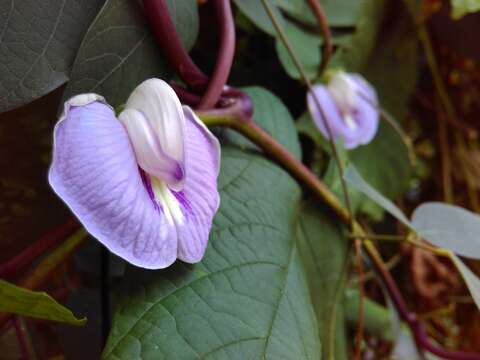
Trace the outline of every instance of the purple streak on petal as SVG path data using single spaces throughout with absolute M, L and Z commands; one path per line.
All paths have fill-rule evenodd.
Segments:
M 138 166 L 139 173 L 141 177 L 142 181 L 143 184 L 153 204 L 155 209 L 158 211 L 160 210 L 160 207 L 158 203 L 155 198 L 155 196 L 152 185 L 149 177 L 145 172 L 144 170 L 139 167 Z
M 178 241 L 178 258 L 186 262 L 193 263 L 200 261 L 204 254 L 207 245 L 213 218 L 219 206 L 219 194 L 217 188 L 217 180 L 220 163 L 220 146 L 218 141 L 194 114 L 190 108 L 184 107 L 186 121 L 185 156 L 185 163 L 186 175 L 184 189 L 180 192 L 174 192 L 174 195 L 179 202 L 184 216 L 184 224 L 177 225 Z
M 64 118 L 57 123 L 54 134 L 54 146 L 53 159 L 49 174 L 49 182 L 57 194 L 63 199 L 89 232 L 114 253 L 135 265 L 147 268 L 164 268 L 174 262 L 177 254 L 177 236 L 175 227 L 169 225 L 161 209 L 156 208 L 142 181 L 131 143 L 123 126 L 119 123 L 110 107 L 98 101 L 81 104 L 84 106 L 70 106 L 79 103 L 76 98 L 66 103 Z

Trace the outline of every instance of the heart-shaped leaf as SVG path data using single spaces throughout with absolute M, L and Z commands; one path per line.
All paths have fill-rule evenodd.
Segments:
M 219 185 L 221 196 L 221 205 L 215 220 L 206 254 L 201 263 L 194 265 L 179 263 L 169 270 L 156 272 L 133 270 L 133 288 L 117 312 L 104 354 L 107 359 L 153 358 L 157 359 L 188 358 L 228 358 L 315 359 L 319 357 L 320 348 L 317 325 L 310 299 L 305 277 L 295 243 L 294 219 L 299 199 L 299 188 L 291 178 L 279 168 L 257 155 L 248 155 L 236 149 L 224 147 Z

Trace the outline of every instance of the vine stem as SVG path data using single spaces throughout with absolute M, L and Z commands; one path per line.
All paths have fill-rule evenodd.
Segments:
M 351 229 L 353 230 L 353 212 L 346 182 L 343 176 L 344 174 L 342 162 L 337 148 L 335 142 L 332 131 L 325 112 L 324 111 L 317 96 L 313 91 L 313 87 L 303 67 L 293 49 L 284 30 L 278 21 L 274 13 L 270 4 L 267 0 L 261 0 L 264 7 L 282 42 L 286 48 L 290 56 L 301 76 L 308 90 L 311 94 L 319 113 L 324 126 L 327 131 L 331 150 L 340 173 L 340 179 L 346 207 L 349 215 Z
M 381 279 L 402 319 L 408 324 L 419 346 L 444 359 L 459 360 L 465 360 L 480 359 L 480 355 L 456 351 L 450 351 L 437 347 L 431 343 L 423 326 L 419 321 L 415 313 L 410 312 L 394 280 L 374 244 L 358 222 L 352 218 L 349 212 L 327 186 L 316 177 L 302 162 L 298 160 L 285 148 L 255 123 L 252 119 L 246 120 L 234 114 L 230 114 L 228 108 L 221 110 L 217 109 L 213 113 L 205 112 L 198 112 L 197 114 L 207 126 L 220 126 L 230 128 L 238 132 L 254 143 L 267 155 L 280 165 L 298 181 L 305 186 L 332 209 L 342 222 L 348 226 L 352 224 L 354 236 L 364 240 L 363 245 L 366 253 L 371 261 L 376 272 Z
M 163 51 L 166 57 L 182 79 L 195 90 L 203 91 L 208 81 L 207 77 L 194 63 L 183 46 L 180 40 L 174 23 L 169 15 L 169 10 L 165 0 L 143 0 L 145 12 L 157 41 L 162 46 L 159 46 Z
M 322 6 L 318 0 L 306 0 L 316 18 L 323 36 L 323 43 L 322 60 L 319 69 L 319 75 L 321 76 L 325 70 L 329 62 L 333 52 L 333 45 L 331 32 L 328 24 L 328 20 L 324 10 Z
M 208 109 L 214 107 L 218 101 L 223 91 L 229 75 L 234 56 L 235 46 L 235 29 L 230 0 L 214 0 L 213 4 L 215 8 L 216 15 L 220 30 L 220 45 L 216 65 L 204 94 L 201 99 L 198 109 Z
M 299 181 L 305 185 L 331 207 L 340 219 L 351 227 L 352 233 L 362 236 L 366 235 L 358 222 L 353 218 L 348 199 L 348 194 L 345 190 L 347 210 L 337 198 L 307 167 L 297 160 L 281 145 L 252 121 L 247 119 L 244 115 L 220 117 L 221 111 L 214 116 L 203 116 L 207 125 L 227 126 L 239 132 L 256 144 L 268 155 L 274 159 Z M 198 83 L 200 91 L 206 83 L 204 76 L 191 60 L 180 42 L 174 26 L 169 16 L 168 10 L 163 0 L 157 0 L 157 4 L 163 5 L 163 11 L 147 12 L 156 33 L 161 48 L 170 48 L 165 54 L 172 64 L 183 74 L 182 78 L 193 88 Z M 446 350 L 437 348 L 430 343 L 422 324 L 418 322 L 416 315 L 409 312 L 399 290 L 384 263 L 374 244 L 369 240 L 365 240 L 364 246 L 378 274 L 389 292 L 390 296 L 401 316 L 410 326 L 418 344 L 433 353 L 446 359 L 455 359 L 459 360 L 478 359 L 480 356 L 459 352 L 450 352 Z M 268 3 L 262 0 L 264 5 L 298 69 L 304 78 L 306 84 L 311 90 L 311 85 L 301 65 L 293 52 L 283 31 L 276 20 Z M 330 135 L 332 135 L 323 110 L 319 105 L 318 99 L 314 96 L 317 105 Z M 331 144 L 337 162 L 342 173 L 341 163 L 334 142 L 330 136 Z M 346 185 L 342 175 L 342 186 L 346 191 Z M 155 0 L 144 0 L 145 5 Z M 151 5 L 150 9 L 155 10 L 155 6 Z M 224 110 L 228 113 L 227 106 Z M 163 27 L 157 23 L 163 23 Z

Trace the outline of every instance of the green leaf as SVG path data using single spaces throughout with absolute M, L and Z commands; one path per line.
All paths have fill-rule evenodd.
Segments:
M 480 216 L 477 215 L 459 206 L 436 202 L 428 202 L 422 204 L 416 208 L 412 215 L 412 225 L 421 236 L 436 246 L 452 250 L 455 253 L 469 258 L 480 259 Z
M 0 312 L 12 313 L 24 316 L 53 321 L 61 322 L 78 326 L 85 324 L 87 318 L 77 319 L 70 310 L 58 303 L 46 293 L 33 291 L 19 287 L 0 279 Z
M 288 110 L 279 98 L 269 91 L 261 87 L 247 87 L 240 89 L 250 96 L 253 102 L 254 113 L 253 116 L 256 123 L 272 136 L 281 144 L 289 150 L 297 159 L 301 159 L 301 149 L 297 133 L 295 129 L 294 121 Z M 228 131 L 228 138 L 229 142 L 243 149 L 258 149 L 255 145 L 241 135 L 233 131 Z
M 320 45 L 322 42 L 321 38 L 318 34 L 306 31 L 290 21 L 286 20 L 284 29 L 290 44 L 294 52 L 301 63 L 309 79 L 316 78 L 321 60 L 321 53 Z M 302 78 L 281 39 L 277 38 L 276 41 L 276 51 L 282 65 L 290 77 L 297 79 Z
M 352 34 L 349 40 L 340 46 L 335 53 L 330 66 L 343 68 L 348 71 L 353 72 L 359 72 L 364 68 L 375 45 L 377 36 L 384 17 L 385 0 L 366 0 L 361 2 L 357 0 L 357 3 L 361 3 L 361 7 L 358 14 L 354 32 Z
M 108 0 L 88 31 L 83 41 L 74 64 L 69 84 L 65 92 L 65 98 L 84 92 L 94 92 L 106 97 L 108 103 L 115 107 L 124 103 L 131 92 L 140 82 L 151 77 L 170 78 L 171 74 L 157 44 L 150 33 L 141 7 L 137 1 L 121 0 Z M 190 48 L 193 44 L 198 32 L 198 18 L 196 0 L 190 0 L 176 1 L 171 0 L 167 2 L 173 20 L 186 48 Z
M 103 0 L 88 0 L 82 1 L 68 0 L 28 1 L 13 0 L 2 2 L 0 14 L 0 113 L 28 103 L 50 92 L 67 81 L 72 64 L 82 38 L 90 23 L 102 4 Z
M 234 0 L 235 4 L 244 15 L 254 24 L 263 31 L 272 36 L 276 36 L 276 31 L 263 5 L 261 0 Z M 275 4 L 274 0 L 268 0 L 270 5 L 277 20 L 283 28 L 284 26 L 284 19 L 281 13 L 278 8 Z
M 355 25 L 361 12 L 362 6 L 365 1 L 339 0 L 322 0 L 321 3 L 327 16 L 328 22 L 331 27 L 350 27 Z M 279 7 L 296 20 L 303 23 L 316 26 L 317 22 L 309 5 L 306 0 L 275 0 Z
M 364 180 L 355 168 L 355 167 L 351 165 L 346 169 L 344 174 L 344 178 L 347 182 L 349 184 L 367 196 L 378 205 L 388 212 L 408 227 L 412 228 L 412 225 L 408 219 L 398 207 L 391 201 L 387 198 L 381 194 L 373 187 Z
M 111 332 L 104 353 L 105 359 L 187 359 L 191 358 L 224 359 L 319 359 L 320 349 L 316 319 L 311 303 L 305 277 L 296 248 L 294 218 L 296 214 L 300 194 L 299 187 L 285 172 L 260 156 L 244 153 L 237 149 L 226 146 L 222 149 L 222 164 L 219 182 L 221 205 L 215 218 L 208 248 L 202 263 L 190 265 L 179 262 L 169 269 L 155 272 L 133 269 L 132 288 L 114 317 Z
M 480 10 L 480 0 L 451 0 L 452 15 L 453 19 L 457 20 L 467 14 L 476 12 Z
M 345 328 L 343 315 L 342 296 L 337 300 L 335 295 L 347 254 L 347 240 L 342 234 L 342 229 L 338 222 L 333 221 L 331 217 L 323 210 L 311 204 L 305 204 L 299 213 L 297 230 L 298 234 L 297 242 L 302 261 L 305 267 L 312 300 L 317 318 L 322 346 L 323 358 L 327 358 L 332 340 L 334 345 L 333 352 L 335 359 L 347 359 L 347 351 Z M 334 335 L 330 334 L 329 322 L 332 311 L 332 307 L 336 302 L 337 308 L 335 331 Z

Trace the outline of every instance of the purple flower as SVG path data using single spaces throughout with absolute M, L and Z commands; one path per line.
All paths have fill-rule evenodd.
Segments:
M 61 197 L 90 233 L 111 251 L 135 265 L 151 269 L 164 268 L 170 265 L 178 258 L 186 262 L 193 263 L 200 261 L 206 248 L 213 217 L 219 207 L 219 196 L 217 186 L 220 158 L 220 146 L 218 141 L 210 132 L 189 107 L 182 106 L 173 90 L 162 80 L 150 79 L 138 86 L 128 100 L 124 111 L 116 118 L 114 112 L 101 96 L 94 94 L 77 95 L 65 103 L 64 112 L 55 128 L 53 159 L 49 173 L 49 182 L 57 194 Z
M 379 115 L 377 108 L 378 101 L 377 96 L 375 91 L 363 77 L 357 74 L 338 72 L 331 77 L 331 79 L 326 86 L 316 84 L 313 88 L 313 92 L 316 96 L 321 107 L 331 130 L 334 139 L 342 138 L 345 148 L 352 149 L 364 144 L 368 144 L 374 137 L 378 129 Z M 329 138 L 328 133 L 312 93 L 308 93 L 307 98 L 308 108 L 313 119 L 320 132 L 327 138 Z

